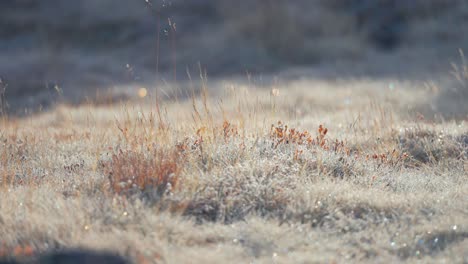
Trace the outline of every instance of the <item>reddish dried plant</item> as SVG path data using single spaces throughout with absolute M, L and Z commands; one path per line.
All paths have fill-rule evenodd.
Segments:
M 315 138 L 307 131 L 301 131 L 294 128 L 289 128 L 280 121 L 279 120 L 278 125 L 272 125 L 270 132 L 270 138 L 275 141 L 275 147 L 281 144 L 287 144 L 310 145 L 310 146 L 315 145 L 319 146 L 324 149 L 330 150 L 330 146 L 327 145 L 327 139 L 325 138 L 328 131 L 329 130 L 322 125 L 319 126 L 317 135 Z M 337 149 L 336 147 L 333 149 Z
M 235 137 L 239 135 L 238 130 L 236 126 L 231 124 L 230 122 L 224 120 L 222 128 L 223 132 L 223 136 L 226 143 L 231 137 Z
M 111 190 L 118 194 L 127 194 L 132 190 L 142 190 L 155 189 L 160 195 L 167 191 L 172 191 L 177 185 L 181 169 L 183 158 L 179 150 L 175 149 L 170 151 L 164 151 L 160 149 L 156 149 L 147 153 L 129 150 L 119 150 L 105 166 L 106 173 L 108 176 Z
M 289 128 L 280 121 L 279 121 L 277 125 L 271 125 L 270 138 L 273 142 L 275 148 L 282 144 L 289 144 L 304 145 L 310 147 L 315 146 L 324 150 L 347 156 L 351 156 L 351 149 L 347 147 L 344 141 L 336 139 L 334 141 L 327 138 L 328 129 L 322 125 L 319 125 L 317 132 L 317 136 L 313 137 L 308 131 L 301 131 L 294 128 Z M 380 164 L 396 165 L 400 164 L 410 157 L 405 152 L 401 153 L 394 149 L 393 151 L 386 153 L 377 153 L 365 156 L 367 160 L 374 160 Z M 302 155 L 304 151 L 296 149 L 293 159 L 298 160 Z M 355 153 L 357 158 L 360 153 Z
M 324 127 L 322 126 L 324 125 L 319 125 L 318 133 L 318 137 L 317 140 L 318 144 L 322 147 L 325 145 L 326 141 L 325 137 L 328 131 L 328 129 Z

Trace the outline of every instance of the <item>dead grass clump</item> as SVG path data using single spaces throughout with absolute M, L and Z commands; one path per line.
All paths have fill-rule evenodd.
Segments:
M 28 166 L 24 166 L 27 162 L 31 153 L 31 145 L 34 145 L 34 139 L 22 138 L 15 135 L 0 135 L 0 185 L 4 187 L 14 185 L 25 184 L 27 179 L 32 179 L 32 177 L 27 177 L 27 175 L 32 176 L 31 174 L 37 174 L 33 171 L 39 168 L 31 168 Z
M 370 222 L 377 225 L 396 221 L 402 213 L 395 209 L 387 208 L 378 208 L 372 205 L 368 204 L 358 204 L 353 206 L 346 206 L 340 209 L 340 213 L 344 215 L 348 218 L 353 222 L 356 220 L 361 220 L 366 222 Z M 354 231 L 358 231 L 363 230 L 368 227 L 362 224 L 359 229 Z
M 421 164 L 433 163 L 448 159 L 462 159 L 467 157 L 466 146 L 466 135 L 459 136 L 458 138 L 450 135 L 448 135 L 443 132 L 436 133 L 436 132 L 418 129 L 406 129 L 398 138 L 398 143 L 401 150 L 407 152 L 411 157 L 413 161 L 412 164 L 417 166 Z
M 406 152 L 393 149 L 383 152 L 378 153 L 373 151 L 359 151 L 348 145 L 346 141 L 335 139 L 334 140 L 327 137 L 328 129 L 320 124 L 315 137 L 307 131 L 301 131 L 293 128 L 289 128 L 280 121 L 277 126 L 272 125 L 270 133 L 270 138 L 272 141 L 272 147 L 277 148 L 281 145 L 295 145 L 302 148 L 296 148 L 294 155 L 294 160 L 299 161 L 306 161 L 304 158 L 308 152 L 313 153 L 316 159 L 312 164 L 313 169 L 317 169 L 321 172 L 335 177 L 342 178 L 355 175 L 359 173 L 357 164 L 374 164 L 378 168 L 382 166 L 389 166 L 396 169 L 401 167 L 401 165 L 406 163 L 408 156 Z
M 221 199 L 218 197 L 204 198 L 197 200 L 191 201 L 187 206 L 183 213 L 183 215 L 194 218 L 197 223 L 210 222 L 219 222 L 227 224 L 233 223 L 239 221 L 245 220 L 247 216 L 252 215 L 273 219 L 280 218 L 285 213 L 288 202 L 287 198 L 285 195 L 274 190 L 268 190 L 264 189 L 251 194 L 246 191 L 244 195 L 227 195 Z
M 398 221 L 402 211 L 390 208 L 380 208 L 370 204 L 361 203 L 353 204 L 349 203 L 343 204 L 336 204 L 334 201 L 318 200 L 311 206 L 305 206 L 298 204 L 293 208 L 289 208 L 284 214 L 284 218 L 280 220 L 283 223 L 298 223 L 310 225 L 313 228 L 337 231 L 344 234 L 345 233 L 359 232 L 367 229 L 373 226 L 384 226 Z
M 320 124 L 315 137 L 308 130 L 301 131 L 297 129 L 293 128 L 288 128 L 288 126 L 279 121 L 277 125 L 272 125 L 270 131 L 270 138 L 273 142 L 272 145 L 275 149 L 280 145 L 285 144 L 300 145 L 304 145 L 308 147 L 320 149 L 330 152 L 350 155 L 350 149 L 345 145 L 344 141 L 337 140 L 332 140 L 326 137 L 329 129 Z
M 220 171 L 217 170 L 209 173 L 216 173 L 213 177 L 203 178 L 204 184 L 199 183 L 201 188 L 192 196 L 189 199 L 184 215 L 195 218 L 197 222 L 212 221 L 224 223 L 230 223 L 243 220 L 250 215 L 255 215 L 267 218 L 277 218 L 285 212 L 288 204 L 290 203 L 290 195 L 294 192 L 296 182 L 293 181 L 294 173 L 277 164 L 278 160 L 270 161 L 270 159 L 260 157 L 257 161 L 260 164 L 253 164 L 249 161 L 245 161 L 233 166 L 228 166 Z
M 214 222 L 219 220 L 220 210 L 221 206 L 220 202 L 214 199 L 202 199 L 189 202 L 183 213 L 186 216 L 190 217 L 194 217 L 197 223 L 210 222 Z
M 334 178 L 338 178 L 342 179 L 351 177 L 356 176 L 359 172 L 356 165 L 356 160 L 351 159 L 343 157 L 336 157 L 334 158 L 325 160 L 324 163 L 319 167 L 320 171 L 326 175 L 330 175 Z
M 182 159 L 179 153 L 175 150 L 170 150 L 166 151 L 156 148 L 147 153 L 131 150 L 120 150 L 112 156 L 111 160 L 104 163 L 105 172 L 108 177 L 111 191 L 119 195 L 123 195 L 127 196 L 137 194 L 142 194 L 144 198 L 149 198 L 150 201 L 159 200 L 165 193 L 174 191 L 177 186 L 182 167 L 181 166 Z
M 176 149 L 184 158 L 189 158 L 188 162 L 206 172 L 211 170 L 220 163 L 227 165 L 234 165 L 242 160 L 246 153 L 246 137 L 239 134 L 239 130 L 237 126 L 225 120 L 221 126 L 212 126 L 212 128 L 208 128 L 205 126 L 198 128 L 195 134 L 190 137 L 186 137 L 175 145 Z M 227 150 L 229 154 L 224 153 Z
M 286 211 L 288 200 L 287 190 L 280 189 L 267 184 L 261 187 L 255 183 L 255 188 L 252 183 L 245 182 L 239 187 L 230 186 L 218 187 L 216 191 L 218 196 L 214 196 L 197 198 L 189 202 L 183 214 L 189 217 L 194 217 L 197 223 L 210 222 L 219 222 L 227 224 L 239 221 L 245 220 L 248 215 L 256 215 L 265 218 L 280 218 Z
M 277 125 L 272 124 L 270 132 L 270 137 L 274 142 L 273 146 L 276 148 L 281 144 L 294 144 L 303 145 L 307 144 L 312 145 L 318 145 L 322 147 L 324 146 L 326 142 L 325 137 L 328 131 L 329 130 L 321 125 L 319 126 L 318 133 L 317 137 L 315 138 L 307 131 L 302 132 L 293 128 L 288 128 L 288 125 L 284 125 L 280 120 Z

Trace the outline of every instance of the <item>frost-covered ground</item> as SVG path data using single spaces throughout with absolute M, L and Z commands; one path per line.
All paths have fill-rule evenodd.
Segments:
M 70 248 L 82 248 L 113 251 L 138 263 L 328 263 L 421 261 L 425 263 L 463 263 L 468 261 L 468 195 L 467 160 L 468 130 L 466 111 L 450 116 L 434 115 L 435 109 L 444 99 L 457 106 L 441 85 L 431 87 L 421 82 L 364 79 L 327 81 L 305 79 L 293 81 L 285 81 L 263 87 L 233 82 L 195 82 L 193 90 L 180 91 L 193 96 L 168 97 L 148 88 L 146 97 L 119 104 L 87 104 L 74 107 L 63 105 L 51 111 L 18 119 L 5 117 L 1 124 L 0 173 L 0 252 L 5 256 L 28 255 Z M 143 90 L 135 90 L 135 94 L 145 95 Z

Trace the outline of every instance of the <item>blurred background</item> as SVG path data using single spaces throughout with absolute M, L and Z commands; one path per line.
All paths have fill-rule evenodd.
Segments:
M 101 91 L 124 85 L 143 85 L 155 87 L 164 83 L 183 82 L 190 77 L 199 78 L 200 69 L 211 78 L 229 78 L 251 76 L 284 76 L 281 78 L 376 78 L 425 79 L 450 70 L 450 62 L 459 61 L 459 49 L 468 50 L 468 1 L 464 0 L 294 0 L 290 1 L 272 0 L 146 0 L 84 0 L 76 1 L 54 0 L 0 0 L 0 71 L 2 98 L 8 102 L 9 112 L 21 112 L 46 108 L 59 99 L 75 103 L 94 96 Z

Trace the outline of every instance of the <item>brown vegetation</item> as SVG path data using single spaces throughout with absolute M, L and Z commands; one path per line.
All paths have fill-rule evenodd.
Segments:
M 146 98 L 124 104 L 62 106 L 53 111 L 29 118 L 19 119 L 3 116 L 0 135 L 0 253 L 2 257 L 26 259 L 70 248 L 90 248 L 94 250 L 111 250 L 138 263 L 216 262 L 222 260 L 290 263 L 313 261 L 320 262 L 433 261 L 462 262 L 466 260 L 466 226 L 467 125 L 466 120 L 458 118 L 441 120 L 413 112 L 408 113 L 408 108 L 432 102 L 434 94 L 416 84 L 392 80 L 392 89 L 386 88 L 386 81 L 346 81 L 331 83 L 310 80 L 287 83 L 287 89 L 276 86 L 268 90 L 233 83 L 226 86 L 229 91 L 220 97 L 208 97 L 208 82 L 202 82 L 202 96 L 187 101 L 151 99 L 152 90 Z

